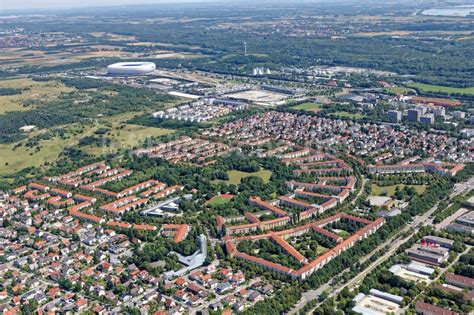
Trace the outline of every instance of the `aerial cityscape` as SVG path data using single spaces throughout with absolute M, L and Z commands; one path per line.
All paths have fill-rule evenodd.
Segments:
M 0 314 L 105 314 L 170 315 L 187 314 L 302 315 L 387 314 L 455 315 L 474 314 L 474 3 L 470 0 L 327 1 L 323 0 L 139 1 L 58 1 L 0 0 Z

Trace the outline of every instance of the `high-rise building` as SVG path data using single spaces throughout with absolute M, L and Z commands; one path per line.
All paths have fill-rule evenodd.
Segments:
M 390 122 L 400 122 L 402 118 L 402 113 L 399 111 L 395 110 L 391 110 L 387 112 L 387 117 Z
M 444 107 L 435 107 L 434 109 L 433 107 L 433 112 L 435 116 L 440 117 L 445 117 L 446 113 L 446 111 Z
M 420 121 L 421 111 L 418 109 L 410 109 L 409 108 L 407 117 L 408 121 L 413 122 L 418 122 Z
M 452 116 L 455 118 L 460 119 L 464 119 L 466 114 L 465 112 L 461 111 L 454 111 L 453 113 L 452 111 Z
M 435 119 L 433 114 L 425 114 L 427 115 L 423 115 L 420 117 L 420 121 L 421 123 L 432 124 L 435 122 Z
M 422 115 L 426 114 L 427 110 L 428 109 L 424 106 L 417 106 L 416 109 L 418 109 L 421 113 Z

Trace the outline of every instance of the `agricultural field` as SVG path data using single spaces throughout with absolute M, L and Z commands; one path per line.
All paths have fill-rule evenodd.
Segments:
M 61 51 L 55 51 L 46 53 L 40 50 L 20 50 L 16 48 L 11 48 L 0 51 L 0 69 L 4 69 L 13 67 L 32 66 L 50 66 L 63 65 L 73 63 L 77 63 L 85 60 L 99 58 L 121 58 L 125 59 L 136 58 L 137 54 L 125 51 L 122 46 L 104 45 L 91 45 L 84 44 L 74 49 L 65 49 Z M 157 48 L 146 53 L 140 55 L 141 59 L 148 59 L 152 58 L 161 59 L 190 59 L 203 57 L 202 54 L 186 52 L 182 52 L 171 50 L 164 50 Z M 108 39 L 113 41 L 116 39 Z
M 224 181 L 222 180 L 215 180 L 212 182 L 217 183 L 224 182 L 224 183 L 237 185 L 240 184 L 241 180 L 244 178 L 252 176 L 260 177 L 264 182 L 264 183 L 268 183 L 272 174 L 272 172 L 268 170 L 261 170 L 257 172 L 245 172 L 233 170 L 232 171 L 228 171 L 227 174 L 229 175 L 229 179 Z
M 83 45 L 84 51 L 70 51 L 66 50 L 59 52 L 46 53 L 42 51 L 24 50 L 18 50 L 15 48 L 0 51 L 0 69 L 5 68 L 27 66 L 52 66 L 78 62 L 86 59 L 116 57 L 132 57 L 132 54 L 128 52 L 122 51 L 121 47 L 106 45 L 88 45 L 84 46 Z
M 402 184 L 382 187 L 372 183 L 371 190 L 372 191 L 371 195 L 378 196 L 385 196 L 390 197 L 394 196 L 397 185 L 401 191 L 405 186 L 408 186 L 414 188 L 417 193 L 419 194 L 423 193 L 426 189 L 426 185 L 406 185 Z
M 7 112 L 16 111 L 26 111 L 31 109 L 34 107 L 28 105 L 28 101 L 33 100 L 37 101 L 40 100 L 50 101 L 58 97 L 62 93 L 68 93 L 74 90 L 59 82 L 55 81 L 36 82 L 28 78 L 20 78 L 18 79 L 0 80 L 0 88 L 12 88 L 24 90 L 20 94 L 0 96 L 0 115 L 1 115 Z
M 446 86 L 432 85 L 420 83 L 410 83 L 406 86 L 417 89 L 423 92 L 432 93 L 457 93 L 461 94 L 474 95 L 474 87 L 462 88 L 448 87 Z
M 413 32 L 407 31 L 391 31 L 387 32 L 363 32 L 352 34 L 355 36 L 367 37 L 384 36 L 406 36 L 411 34 Z
M 293 106 L 292 109 L 308 111 L 315 112 L 319 111 L 321 107 L 321 105 L 317 103 L 313 103 L 309 102 L 307 103 L 305 103 Z

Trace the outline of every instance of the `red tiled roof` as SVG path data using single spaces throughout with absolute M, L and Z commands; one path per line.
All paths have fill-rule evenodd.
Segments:
M 162 229 L 166 231 L 171 231 L 175 232 L 174 237 L 174 242 L 179 243 L 185 239 L 189 230 L 189 225 L 187 224 L 162 224 Z
M 123 228 L 130 228 L 131 226 L 131 224 L 123 222 L 113 221 L 112 220 L 107 222 L 107 226 Z
M 250 202 L 255 204 L 264 209 L 269 210 L 275 213 L 276 215 L 281 216 L 287 216 L 287 213 L 284 211 L 276 207 L 269 203 L 262 200 L 261 199 L 260 197 L 250 197 Z
M 458 275 L 457 275 L 453 273 L 448 273 L 445 278 L 446 281 L 449 282 L 454 283 L 458 283 L 465 287 L 470 288 L 474 288 L 474 279 L 469 277 Z
M 459 314 L 449 310 L 430 304 L 420 301 L 418 301 L 415 306 L 416 311 L 419 312 L 426 312 L 426 314 L 446 315 L 452 315 Z
M 153 231 L 158 229 L 156 228 L 158 227 L 150 225 L 146 224 L 134 224 L 133 227 L 133 229 L 149 231 Z
M 289 244 L 279 236 L 275 234 L 272 234 L 271 238 L 281 247 L 282 247 L 285 252 L 292 256 L 298 261 L 302 263 L 306 262 L 306 258 L 300 253 L 292 246 Z

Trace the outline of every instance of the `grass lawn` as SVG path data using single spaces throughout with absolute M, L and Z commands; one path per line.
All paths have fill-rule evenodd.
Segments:
M 340 111 L 338 112 L 333 113 L 330 115 L 339 118 L 340 118 L 359 119 L 364 117 L 365 116 L 359 113 L 352 113 L 344 111 Z
M 229 175 L 229 180 L 224 181 L 220 180 L 214 180 L 213 183 L 215 183 L 224 182 L 228 184 L 232 184 L 236 185 L 240 184 L 242 178 L 253 176 L 259 177 L 266 183 L 268 183 L 270 178 L 272 174 L 272 172 L 268 170 L 261 170 L 257 172 L 252 172 L 252 173 L 233 170 L 226 173 Z
M 316 103 L 306 102 L 308 103 L 305 103 L 297 105 L 291 107 L 292 109 L 308 111 L 312 111 L 319 110 L 321 107 L 321 105 Z
M 394 195 L 397 185 L 401 189 L 402 189 L 406 186 L 403 184 L 395 185 L 382 187 L 375 185 L 377 184 L 372 184 L 371 188 L 372 192 L 371 194 L 375 196 L 384 196 L 391 197 Z M 419 194 L 423 193 L 426 189 L 426 185 L 409 185 L 407 186 L 413 187 L 418 194 Z
M 432 85 L 420 83 L 410 83 L 406 86 L 418 89 L 424 92 L 433 93 L 441 92 L 448 93 L 459 93 L 463 94 L 474 95 L 474 87 L 462 88 L 449 87 L 445 86 Z
M 316 252 L 317 252 L 317 255 L 321 255 L 329 250 L 329 249 L 320 245 L 319 245 Z
M 10 111 L 23 111 L 32 110 L 31 106 L 23 107 L 23 102 L 31 99 L 38 100 L 44 99 L 45 100 L 51 100 L 57 97 L 59 94 L 73 91 L 73 89 L 65 86 L 64 84 L 55 81 L 37 82 L 27 78 L 19 78 L 21 79 L 0 80 L 0 87 L 5 88 L 13 88 L 26 89 L 21 94 L 5 96 L 0 96 L 0 115 Z
M 352 235 L 347 231 L 343 230 L 341 230 L 336 233 L 336 234 L 343 238 L 344 239 L 346 239 Z

